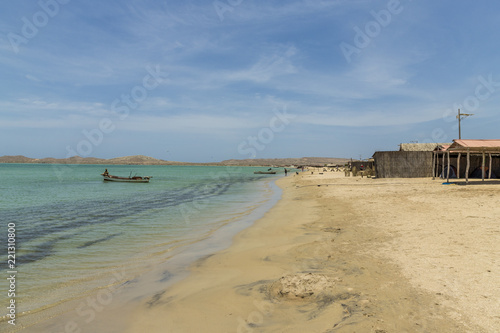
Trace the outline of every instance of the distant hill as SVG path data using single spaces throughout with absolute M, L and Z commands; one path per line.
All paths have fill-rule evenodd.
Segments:
M 219 163 L 222 165 L 235 165 L 239 166 L 243 165 L 254 166 L 288 166 L 292 165 L 297 166 L 324 166 L 325 164 L 342 165 L 349 161 L 349 159 L 341 158 L 314 157 L 303 157 L 301 158 L 287 158 L 265 159 L 245 159 L 239 160 L 237 159 L 225 160 Z
M 17 156 L 4 156 L 0 157 L 0 162 L 3 163 L 34 163 L 34 159 L 19 155 L 15 155 Z
M 109 159 L 103 159 L 91 157 L 85 157 L 75 156 L 65 159 L 47 158 L 39 159 L 31 158 L 19 155 L 14 156 L 0 156 L 0 163 L 28 163 L 51 164 L 92 164 L 115 165 L 210 165 L 233 166 L 288 166 L 292 165 L 299 166 L 322 166 L 326 164 L 345 164 L 349 159 L 337 158 L 310 157 L 298 158 L 259 159 L 232 159 L 214 163 L 194 163 L 171 161 L 162 160 L 147 156 L 139 155 L 120 157 Z
M 0 163 L 27 163 L 50 164 L 98 164 L 115 165 L 122 164 L 129 165 L 127 164 L 138 165 L 178 165 L 186 163 L 161 160 L 146 156 L 140 155 L 121 157 L 109 159 L 103 159 L 91 157 L 86 157 L 74 156 L 69 158 L 61 159 L 51 158 L 51 157 L 40 159 L 30 158 L 20 155 L 15 156 L 0 156 Z

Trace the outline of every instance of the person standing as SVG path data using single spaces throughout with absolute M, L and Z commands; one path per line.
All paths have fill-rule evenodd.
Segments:
M 284 168 L 285 177 L 286 175 L 287 177 L 287 172 L 288 172 L 286 168 Z

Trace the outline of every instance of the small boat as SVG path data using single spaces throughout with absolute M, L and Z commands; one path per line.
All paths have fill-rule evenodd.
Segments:
M 276 174 L 276 171 L 255 171 L 254 174 Z
M 103 176 L 103 181 L 123 182 L 144 183 L 149 183 L 151 177 L 149 176 L 144 177 L 136 176 L 122 177 L 111 175 L 107 172 L 107 168 L 104 173 L 100 174 Z

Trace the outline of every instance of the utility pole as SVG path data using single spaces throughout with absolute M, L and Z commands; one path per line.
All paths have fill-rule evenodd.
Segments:
M 459 139 L 461 139 L 461 120 L 465 119 L 465 118 L 473 115 L 475 114 L 465 114 L 460 112 L 460 109 L 458 109 L 458 116 L 457 114 L 458 123 L 459 135 Z

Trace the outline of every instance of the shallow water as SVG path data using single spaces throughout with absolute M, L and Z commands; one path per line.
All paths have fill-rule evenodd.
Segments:
M 7 236 L 7 224 L 16 224 L 16 285 L 17 323 L 31 324 L 44 318 L 53 309 L 59 308 L 57 316 L 64 309 L 64 305 L 96 292 L 106 286 L 126 284 L 174 258 L 179 258 L 182 250 L 207 238 L 225 226 L 249 223 L 248 219 L 273 196 L 269 181 L 276 178 L 252 173 L 257 168 L 182 166 L 111 166 L 107 169 L 112 174 L 123 176 L 133 175 L 154 176 L 149 184 L 103 182 L 100 175 L 105 170 L 103 165 L 90 165 L 0 164 L 0 218 L 2 222 L 3 234 Z M 6 307 L 2 306 L 0 326 L 6 325 Z M 9 300 L 5 292 L 0 292 L 0 304 L 8 304 Z M 8 271 L 7 261 L 3 260 L 0 264 L 3 273 Z M 0 248 L 6 249 L 6 237 L 0 237 Z M 0 286 L 5 291 L 9 289 L 5 278 Z M 211 248 L 197 249 L 199 256 Z

